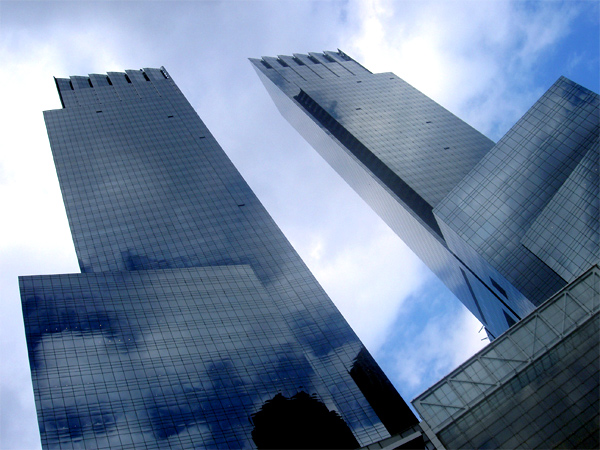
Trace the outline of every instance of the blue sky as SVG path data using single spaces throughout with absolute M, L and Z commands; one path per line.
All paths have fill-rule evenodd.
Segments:
M 304 141 L 278 113 L 246 58 L 341 49 L 374 72 L 393 72 L 496 141 L 561 74 L 595 91 L 599 92 L 599 14 L 597 1 L 370 1 L 357 1 L 87 2 L 14 2 L 2 0 L 0 7 L 1 98 L 0 203 L 5 217 L 0 226 L 0 321 L 0 449 L 37 449 L 39 444 L 17 284 L 17 275 L 78 272 L 41 111 L 61 107 L 52 78 L 164 65 L 328 293 L 408 401 L 484 345 L 480 325 Z

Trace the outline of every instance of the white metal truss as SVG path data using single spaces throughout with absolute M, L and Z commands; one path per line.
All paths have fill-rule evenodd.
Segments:
M 460 416 L 541 357 L 580 326 L 598 314 L 600 307 L 600 267 L 596 264 L 582 275 L 553 296 L 491 343 L 452 372 L 413 400 L 412 403 L 421 417 L 435 433 Z

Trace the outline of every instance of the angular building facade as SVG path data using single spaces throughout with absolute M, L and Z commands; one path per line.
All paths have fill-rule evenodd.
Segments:
M 392 73 L 373 74 L 341 51 L 251 59 L 252 64 L 281 113 L 428 266 L 481 322 L 492 340 L 599 260 L 598 200 L 598 95 L 564 78 L 559 79 L 517 124 L 496 144 Z
M 397 435 L 414 435 L 417 420 L 296 253 L 165 70 L 160 68 L 55 80 L 63 108 L 44 113 L 55 164 L 81 270 L 79 274 L 49 275 L 19 277 L 36 405 L 44 449 L 287 448 L 357 448 Z
M 599 140 L 600 96 L 565 78 L 561 77 L 498 142 L 437 207 L 434 212 L 450 248 L 460 259 L 464 261 L 502 297 L 520 310 L 530 301 L 537 306 L 600 260 L 599 226 Z

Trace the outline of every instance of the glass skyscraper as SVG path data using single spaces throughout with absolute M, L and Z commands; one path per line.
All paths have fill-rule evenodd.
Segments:
M 44 449 L 323 448 L 357 448 L 397 435 L 414 435 L 417 420 L 255 196 L 164 68 L 55 79 L 63 108 L 44 113 L 55 164 L 81 270 L 79 274 L 28 276 L 19 278 L 36 405 Z
M 599 260 L 598 174 L 599 95 L 561 77 L 515 126 L 496 144 L 392 73 L 373 74 L 343 52 L 326 52 L 251 59 L 252 64 L 281 113 L 430 268 L 484 325 L 491 338 L 495 338 Z

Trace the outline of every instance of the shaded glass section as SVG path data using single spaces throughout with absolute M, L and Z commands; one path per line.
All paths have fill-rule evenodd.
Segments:
M 406 183 L 376 157 L 354 136 L 350 133 L 332 116 L 308 96 L 304 91 L 293 98 L 301 105 L 330 133 L 340 142 L 355 156 L 378 178 L 406 204 L 442 238 L 442 235 L 432 213 L 432 207 Z
M 253 440 L 259 449 L 280 449 L 284 448 L 303 449 L 341 449 L 358 448 L 358 443 L 347 426 L 335 411 L 328 411 L 327 407 L 314 396 L 309 396 L 304 390 L 288 399 L 279 393 L 274 398 L 267 400 L 259 412 L 253 415 L 252 420 L 255 426 L 252 432 Z
M 407 425 L 413 426 L 419 423 L 410 410 L 407 405 L 403 405 L 401 398 L 375 361 L 364 347 L 355 358 L 350 371 L 351 376 L 361 391 L 369 401 L 386 428 L 392 435 L 401 433 Z
M 598 420 L 598 413 L 600 409 L 598 379 L 599 349 L 596 341 L 600 330 L 598 317 L 580 329 L 577 335 L 571 337 L 547 354 L 545 358 L 533 364 L 480 404 L 437 434 L 447 449 L 478 448 L 488 449 L 509 448 L 563 448 L 596 449 L 600 447 Z
M 600 182 L 600 156 L 598 134 L 583 158 L 567 179 L 533 223 L 522 240 L 522 244 L 552 268 L 558 274 L 567 281 L 571 281 L 580 273 L 596 261 L 600 260 L 600 216 L 599 212 L 600 194 L 599 186 Z
M 35 397 L 43 445 L 47 449 L 112 449 L 255 448 L 253 419 L 271 398 L 311 398 L 310 403 L 331 418 L 345 447 L 360 447 L 391 437 L 387 429 L 406 430 L 415 422 L 414 415 L 379 418 L 380 395 L 366 395 L 350 374 L 357 357 L 368 353 L 176 86 L 164 67 L 55 80 L 64 109 L 44 112 L 53 155 L 82 274 L 20 277 L 20 283 Z M 407 406 L 397 393 L 390 406 L 403 411 Z M 330 446 L 332 441 L 315 440 L 313 445 Z M 379 368 L 380 382 L 392 386 Z M 276 426 L 263 418 L 261 426 Z

